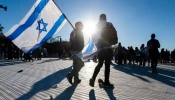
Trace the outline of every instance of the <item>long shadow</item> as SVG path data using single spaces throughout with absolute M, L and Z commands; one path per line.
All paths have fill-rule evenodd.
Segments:
M 89 100 L 96 100 L 95 93 L 94 89 L 91 89 L 89 93 Z
M 4 61 L 0 61 L 0 66 L 6 66 L 18 64 L 24 63 L 26 62 L 21 61 L 17 61 L 9 60 L 11 61 L 6 60 Z
M 27 93 L 23 95 L 16 99 L 17 100 L 28 100 L 37 93 L 41 91 L 43 91 L 47 90 L 51 88 L 56 84 L 60 83 L 65 77 L 66 73 L 68 73 L 71 69 L 71 67 L 70 67 L 63 69 L 56 72 L 48 76 L 37 82 L 33 85 L 31 90 Z
M 113 93 L 113 89 L 115 88 L 104 88 L 104 89 L 108 96 L 110 100 L 117 100 Z
M 61 94 L 57 96 L 54 100 L 71 100 L 71 98 L 75 90 L 78 85 L 76 84 L 73 85 L 64 90 Z
M 48 59 L 50 60 L 45 60 L 39 63 L 36 64 L 39 64 L 50 62 L 57 61 L 60 59 Z
M 103 88 L 107 94 L 109 98 L 109 100 L 117 100 L 113 93 L 113 89 L 115 88 Z M 89 100 L 96 100 L 95 93 L 94 89 L 91 89 L 90 93 L 89 91 Z M 101 85 L 100 87 L 102 88 Z
M 137 66 L 119 66 L 114 64 L 111 64 L 115 67 L 113 68 L 116 69 L 120 71 L 124 72 L 128 74 L 138 78 L 146 82 L 150 82 L 150 81 L 143 77 L 139 76 L 140 75 L 145 76 L 145 74 L 143 70 L 140 71 L 140 70 L 139 71 L 135 70 L 134 69 L 139 69 Z M 134 68 L 131 67 L 136 67 L 133 69 Z M 136 74 L 137 74 L 137 75 L 136 76 Z
M 160 74 L 168 76 L 173 77 L 175 78 L 175 70 L 167 69 L 165 65 L 164 69 L 163 67 L 159 68 L 161 67 L 157 68 L 159 73 Z M 144 68 L 148 71 L 151 71 L 151 69 L 147 67 L 148 68 Z M 174 69 L 175 69 L 175 68 L 174 67 Z
M 137 76 L 135 74 L 139 75 L 139 78 L 138 76 L 136 77 L 144 81 L 148 81 L 148 82 L 150 81 L 146 79 L 141 76 L 146 76 L 153 79 L 168 85 L 174 87 L 175 87 L 175 78 L 174 80 L 175 73 L 173 71 L 160 68 L 158 68 L 158 70 L 159 74 L 153 74 L 149 72 L 151 72 L 151 68 L 146 67 L 146 68 L 141 67 L 139 68 L 140 67 L 135 68 L 132 66 L 122 67 L 124 66 L 118 66 L 114 64 L 113 63 L 114 69 L 127 73 L 125 74 L 128 74 L 133 76 Z M 129 67 L 131 68 L 126 68 Z M 172 77 L 167 77 L 170 76 Z

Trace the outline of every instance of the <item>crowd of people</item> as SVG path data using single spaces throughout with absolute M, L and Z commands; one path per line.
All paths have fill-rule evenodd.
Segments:
M 31 53 L 25 53 L 12 43 L 7 44 L 9 45 L 1 44 L 0 45 L 0 60 L 5 59 L 9 60 L 18 59 L 25 61 L 33 61 L 34 59 L 39 60 L 41 60 L 41 57 L 47 57 L 48 53 L 47 54 L 47 49 L 45 48 L 41 48 L 41 47 L 37 49 Z
M 117 48 L 114 49 L 114 58 L 115 62 L 119 65 L 131 64 L 135 64 L 139 66 L 146 66 L 145 64 L 146 61 L 148 64 L 147 66 L 150 66 L 150 59 L 148 49 L 143 43 L 140 47 L 141 48 L 136 47 L 134 48 L 131 46 L 130 46 L 126 48 L 119 43 Z M 171 52 L 166 49 L 166 52 L 163 47 L 159 53 L 158 59 L 161 64 L 164 63 L 174 63 L 175 57 L 175 49 L 172 51 Z

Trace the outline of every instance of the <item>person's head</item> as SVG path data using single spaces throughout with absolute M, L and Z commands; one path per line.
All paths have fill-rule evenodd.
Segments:
M 101 14 L 99 20 L 106 20 L 106 15 L 105 14 Z
M 75 28 L 81 30 L 83 30 L 83 25 L 81 21 L 75 23 Z
M 138 47 L 135 47 L 135 50 L 138 50 Z
M 121 45 L 121 43 L 119 42 L 120 47 Z
M 143 48 L 144 48 L 144 44 L 142 44 L 140 48 L 140 49 Z
M 154 32 L 151 36 L 151 39 L 155 39 L 155 35 Z

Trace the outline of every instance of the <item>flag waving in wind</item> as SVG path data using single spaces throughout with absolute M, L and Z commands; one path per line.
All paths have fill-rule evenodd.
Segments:
M 52 0 L 37 0 L 36 2 L 27 14 L 19 24 L 15 25 L 6 33 L 4 35 L 9 39 L 17 46 L 26 53 L 29 53 L 39 47 L 45 42 L 53 36 L 54 34 L 59 32 L 65 24 L 66 24 L 67 20 L 62 12 L 58 8 Z

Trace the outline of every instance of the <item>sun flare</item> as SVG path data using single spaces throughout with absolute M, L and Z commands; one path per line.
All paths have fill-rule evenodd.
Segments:
M 83 23 L 84 26 L 83 31 L 85 34 L 92 35 L 95 31 L 96 30 L 95 27 L 96 23 L 92 21 L 87 21 L 89 22 Z

